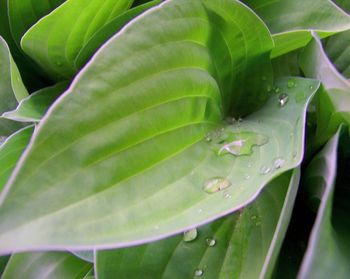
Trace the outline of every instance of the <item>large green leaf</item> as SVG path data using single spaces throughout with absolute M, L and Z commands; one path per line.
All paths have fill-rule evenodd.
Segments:
M 20 41 L 24 33 L 36 22 L 45 15 L 47 14 L 65 1 L 66 0 L 9 0 L 8 3 L 8 12 L 9 22 L 11 33 L 16 43 L 20 46 Z
M 347 31 L 340 33 L 333 36 L 328 39 L 325 46 L 325 51 L 326 49 L 327 54 L 331 60 L 342 74 L 348 78 L 350 78 L 350 46 L 349 48 L 350 42 L 350 31 Z
M 92 264 L 86 262 L 69 253 L 59 252 L 45 252 L 41 253 L 38 252 L 34 253 L 30 253 L 16 254 L 12 255 L 1 278 L 4 279 L 44 279 L 61 279 L 65 278 L 76 279 L 82 279 L 92 268 Z
M 76 71 L 74 64 L 74 60 L 82 47 L 93 35 L 97 30 L 116 16 L 120 14 L 130 7 L 132 0 L 104 0 L 102 6 L 100 0 L 74 0 L 65 2 L 51 13 L 43 18 L 26 32 L 22 39 L 21 43 L 23 50 L 39 64 L 52 78 L 59 79 L 70 78 Z
M 1 251 L 57 248 L 86 249 L 97 247 L 118 247 L 154 240 L 212 220 L 239 208 L 256 197 L 264 185 L 274 177 L 300 163 L 303 151 L 305 111 L 309 98 L 319 86 L 318 81 L 300 79 L 280 80 L 281 93 L 290 94 L 286 105 L 279 106 L 287 101 L 287 95 L 272 96 L 262 109 L 235 124 L 218 131 L 223 140 L 235 142 L 244 154 L 249 154 L 253 145 L 266 144 L 255 148 L 250 156 L 217 155 L 215 149 L 224 147 L 214 134 L 210 143 L 203 140 L 205 134 L 219 126 L 233 99 L 234 108 L 246 109 L 239 100 L 244 98 L 244 103 L 250 105 L 259 100 L 254 94 L 253 87 L 263 95 L 272 88 L 267 82 L 268 76 L 258 74 L 268 56 L 271 39 L 265 27 L 250 10 L 238 2 L 228 0 L 198 1 L 177 0 L 165 2 L 140 16 L 104 46 L 75 80 L 69 90 L 55 104 L 40 123 L 36 134 L 1 197 L 0 239 Z M 217 175 L 229 179 L 233 185 L 223 192 L 232 196 L 226 200 L 222 193 L 210 194 L 203 191 L 203 183 Z M 254 67 L 256 78 L 244 66 L 244 58 L 249 66 L 255 61 L 260 63 L 260 67 Z M 231 43 L 228 49 L 222 38 Z M 250 83 L 244 82 L 246 75 L 251 79 Z M 232 51 L 232 63 L 227 63 Z M 226 179 L 221 185 L 229 185 Z
M 3 113 L 2 117 L 12 120 L 24 122 L 39 122 L 50 106 L 67 87 L 67 82 L 62 82 L 53 86 L 42 89 L 32 94 L 26 98 L 21 101 L 15 110 Z
M 27 145 L 33 132 L 34 127 L 30 126 L 22 129 L 17 132 L 6 139 L 6 140 L 0 147 L 0 191 L 2 190 L 17 162 L 23 151 Z
M 12 109 L 17 106 L 17 102 L 16 98 L 21 99 L 28 94 L 23 84 L 17 68 L 12 58 L 7 45 L 3 38 L 0 36 L 0 97 L 1 100 L 0 105 L 0 115 L 4 112 Z M 3 136 L 11 134 L 14 131 L 22 127 L 15 122 L 0 118 L 0 135 Z
M 347 157 L 343 156 L 339 162 L 344 168 L 339 168 L 338 175 L 343 172 L 342 177 L 337 177 L 337 151 L 340 132 L 338 132 L 312 161 L 306 173 L 306 186 L 310 194 L 310 198 L 313 204 L 320 201 L 316 220 L 310 237 L 307 249 L 298 278 L 303 279 L 310 279 L 315 278 L 319 279 L 332 277 L 339 279 L 349 277 L 350 269 L 349 261 L 350 257 L 350 224 L 348 216 L 350 210 L 349 203 L 350 193 L 349 180 L 349 139 L 347 136 L 346 148 L 348 151 Z
M 314 38 L 302 52 L 299 59 L 299 63 L 303 72 L 307 77 L 318 78 L 322 83 L 325 89 L 319 95 L 317 99 L 317 127 L 315 137 L 314 136 L 313 148 L 316 149 L 328 141 L 328 140 L 337 130 L 341 123 L 350 123 L 350 82 L 343 77 L 337 70 L 327 56 L 323 49 L 321 42 L 315 33 Z
M 350 17 L 329 0 L 314 0 L 310 1 L 298 0 L 271 0 L 267 1 L 255 0 L 244 0 L 264 21 L 274 35 L 276 46 L 272 53 L 272 57 L 276 57 L 283 54 L 306 45 L 312 39 L 311 30 L 317 31 L 324 36 L 334 33 L 350 29 Z
M 299 170 L 295 170 L 293 177 L 288 173 L 278 177 L 267 185 L 259 196 L 256 201 L 239 212 L 230 215 L 198 229 L 196 239 L 190 242 L 183 241 L 182 235 L 180 235 L 146 245 L 123 249 L 96 252 L 96 273 L 99 279 L 115 278 L 117 273 L 119 279 L 128 278 L 156 279 L 165 278 L 193 278 L 196 269 L 203 272 L 202 278 L 269 278 L 289 221 L 299 183 Z
M 81 49 L 78 54 L 76 58 L 74 63 L 76 68 L 79 69 L 87 62 L 100 46 L 104 43 L 111 37 L 119 31 L 123 26 L 134 18 L 150 8 L 155 6 L 159 4 L 162 0 L 154 0 L 139 6 L 135 7 L 116 17 L 107 23 L 102 27 L 98 30 L 96 32 L 85 44 Z

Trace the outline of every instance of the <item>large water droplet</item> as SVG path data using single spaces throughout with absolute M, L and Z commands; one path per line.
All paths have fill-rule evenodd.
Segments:
M 310 85 L 309 88 L 310 90 L 314 90 L 314 86 Z
M 260 169 L 260 174 L 267 174 L 271 171 L 270 167 L 266 166 L 262 166 Z
M 287 83 L 287 87 L 290 88 L 292 88 L 296 86 L 296 83 L 294 79 L 289 79 Z
M 289 98 L 288 94 L 284 93 L 282 93 L 281 95 L 280 93 L 278 100 L 279 104 L 281 107 L 285 106 L 289 99 Z
M 212 247 L 216 245 L 216 240 L 212 238 L 208 238 L 207 237 L 206 242 L 209 247 Z
M 183 235 L 183 241 L 187 242 L 191 242 L 191 241 L 195 240 L 198 234 L 198 233 L 196 228 L 194 228 L 184 232 Z
M 283 158 L 276 158 L 274 161 L 274 165 L 275 169 L 279 169 L 280 168 L 284 165 L 285 161 Z
M 219 177 L 214 177 L 207 181 L 204 186 L 204 191 L 211 194 L 211 193 L 215 193 L 219 191 L 223 190 L 231 186 L 232 185 L 230 181 L 226 178 L 221 177 L 217 176 Z
M 196 269 L 194 273 L 195 276 L 197 277 L 201 277 L 204 273 L 203 269 Z

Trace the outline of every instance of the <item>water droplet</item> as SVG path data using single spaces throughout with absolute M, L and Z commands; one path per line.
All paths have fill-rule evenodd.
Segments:
M 204 273 L 205 272 L 201 269 L 196 269 L 194 273 L 195 276 L 197 277 L 201 277 Z
M 254 215 L 252 217 L 251 215 L 251 220 L 254 220 L 258 217 Z
M 314 86 L 310 85 L 309 88 L 310 90 L 314 90 Z
M 287 83 L 287 87 L 290 88 L 292 88 L 296 86 L 296 83 L 294 79 L 289 79 Z
M 297 151 L 293 151 L 292 155 L 294 159 L 295 157 L 296 159 L 297 153 Z
M 211 142 L 212 140 L 210 133 L 209 135 L 208 133 L 205 137 L 205 141 L 207 142 Z
M 202 213 L 203 210 L 202 209 L 198 209 L 197 211 L 198 213 Z
M 226 117 L 226 119 L 225 119 L 228 124 L 232 125 L 236 124 L 236 119 L 233 117 Z
M 245 175 L 245 179 L 248 180 L 251 178 L 250 175 Z
M 216 240 L 212 238 L 208 238 L 207 237 L 206 242 L 209 247 L 212 247 L 216 245 Z
M 206 182 L 204 188 L 203 188 L 205 192 L 209 193 L 209 194 L 218 192 L 219 191 L 223 190 L 231 186 L 232 185 L 230 181 L 226 178 L 220 177 L 214 177 L 212 178 Z
M 260 174 L 267 174 L 272 170 L 270 168 L 266 166 L 262 166 L 260 169 Z
M 229 193 L 226 193 L 224 196 L 224 198 L 228 199 L 232 197 Z
M 280 88 L 279 87 L 275 87 L 274 92 L 275 90 L 276 95 L 277 94 L 280 92 Z
M 183 235 L 183 241 L 188 242 L 190 242 L 196 239 L 197 235 L 198 235 L 197 230 L 198 229 L 194 228 L 184 232 Z
M 274 161 L 274 165 L 275 169 L 279 169 L 280 168 L 284 165 L 285 161 L 283 158 L 276 158 Z
M 283 93 L 281 94 L 280 94 L 278 99 L 279 103 L 279 104 L 281 107 L 285 106 L 289 99 L 289 98 L 288 94 L 284 93 Z

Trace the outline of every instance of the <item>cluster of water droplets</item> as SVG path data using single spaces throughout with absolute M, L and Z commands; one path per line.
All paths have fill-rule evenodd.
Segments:
M 260 174 L 265 175 L 275 170 L 277 170 L 283 167 L 285 163 L 285 159 L 282 158 L 282 157 L 278 157 L 274 159 L 272 163 L 272 166 L 268 166 L 264 165 L 260 167 L 260 171 L 259 169 Z

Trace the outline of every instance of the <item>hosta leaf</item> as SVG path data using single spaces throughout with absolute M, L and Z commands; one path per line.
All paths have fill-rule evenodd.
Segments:
M 7 265 L 4 273 L 1 279 L 21 279 L 19 278 L 34 279 L 40 278 L 43 279 L 60 279 L 64 278 L 79 279 L 84 277 L 92 268 L 92 264 L 86 262 L 69 253 L 59 252 L 45 252 L 41 253 L 37 252 L 35 253 L 30 253 L 16 254 L 12 255 Z
M 246 109 L 238 99 L 244 97 L 244 104 L 251 105 L 248 94 L 254 86 L 264 95 L 268 89 L 268 76 L 248 74 L 242 60 L 246 59 L 248 65 L 268 59 L 268 47 L 271 42 L 269 34 L 259 19 L 248 9 L 238 2 L 228 1 L 166 1 L 140 16 L 106 44 L 78 76 L 68 91 L 54 105 L 39 124 L 38 130 L 3 195 L 0 211 L 1 251 L 56 248 L 79 249 L 84 250 L 96 247 L 118 247 L 141 243 L 174 234 L 192 226 L 202 224 L 235 210 L 252 200 L 269 180 L 300 163 L 303 151 L 305 111 L 309 98 L 319 86 L 318 81 L 300 79 L 280 80 L 280 92 L 291 95 L 273 96 L 263 108 L 243 121 L 219 131 L 226 140 L 239 134 L 247 136 L 254 146 L 251 155 L 235 157 L 229 154 L 218 156 L 213 149 L 220 147 L 215 138 L 209 143 L 202 140 L 206 132 L 218 127 L 231 102 L 242 109 Z M 222 193 L 209 194 L 203 191 L 204 182 L 218 176 L 223 177 L 222 186 L 232 184 L 224 193 L 230 194 L 232 199 L 224 199 Z M 223 37 L 211 37 L 215 22 L 219 25 Z M 226 60 L 234 52 L 232 65 Z M 243 83 L 247 74 L 252 81 Z M 223 38 L 230 44 L 228 49 L 223 42 Z M 263 64 L 253 70 L 264 69 Z M 182 28 L 182 23 L 191 28 Z M 280 108 L 279 103 L 287 103 Z
M 349 262 L 350 254 L 350 224 L 348 216 L 350 210 L 349 206 L 350 190 L 348 181 L 349 177 L 349 139 L 347 136 L 346 148 L 348 152 L 347 156 L 340 156 L 338 163 L 341 165 L 337 174 L 337 152 L 340 133 L 339 131 L 312 161 L 306 173 L 306 187 L 308 187 L 312 201 L 320 201 L 316 219 L 309 241 L 307 249 L 298 278 L 317 279 L 327 278 L 331 275 L 334 278 L 348 278 L 350 270 Z M 345 154 L 341 152 L 338 154 Z
M 201 278 L 269 278 L 289 221 L 299 182 L 299 170 L 295 170 L 293 177 L 288 173 L 284 174 L 271 182 L 264 189 L 256 201 L 239 212 L 230 215 L 198 229 L 198 235 L 196 239 L 190 242 L 182 241 L 184 236 L 180 235 L 146 245 L 123 249 L 96 252 L 96 273 L 99 279 L 115 278 L 116 273 L 119 279 L 126 278 L 158 279 L 163 278 L 193 278 L 196 270 L 204 272 Z
M 21 101 L 15 110 L 3 113 L 2 117 L 12 120 L 26 122 L 39 122 L 50 106 L 67 87 L 67 82 L 62 82 L 53 86 L 42 89 L 32 94 L 26 98 Z
M 322 32 L 325 36 L 330 34 L 350 29 L 350 17 L 332 2 L 328 0 L 315 0 L 311 1 L 297 0 L 290 1 L 286 0 L 269 1 L 251 0 L 244 0 L 264 21 L 274 35 L 274 39 L 276 43 L 276 47 L 272 53 L 272 57 L 275 57 L 306 45 L 312 38 L 310 31 L 312 30 Z
M 0 115 L 4 112 L 12 109 L 16 107 L 17 103 L 16 97 L 20 99 L 28 95 L 22 81 L 17 68 L 12 58 L 7 45 L 3 38 L 0 36 L 0 97 L 1 100 L 0 105 Z M 0 136 L 5 136 L 10 134 L 20 128 L 22 126 L 15 123 L 15 122 L 0 118 Z
M 36 22 L 42 17 L 47 14 L 65 1 L 65 0 L 31 0 L 9 0 L 8 3 L 8 11 L 9 23 L 12 35 L 15 41 L 19 46 L 21 38 L 26 31 Z
M 314 38 L 303 51 L 300 56 L 299 62 L 302 70 L 307 77 L 317 78 L 321 81 L 325 88 L 319 95 L 317 99 L 317 129 L 313 145 L 315 149 L 325 143 L 337 130 L 341 123 L 350 123 L 350 82 L 343 77 L 337 70 L 328 58 L 324 51 L 321 43 L 318 37 L 314 33 Z
M 350 46 L 349 48 L 350 42 L 350 31 L 346 31 L 341 33 L 340 33 L 328 38 L 325 47 L 327 54 L 331 60 L 342 74 L 348 78 L 350 78 Z
M 76 68 L 79 69 L 87 62 L 99 47 L 120 30 L 123 26 L 134 18 L 150 8 L 155 6 L 159 4 L 162 0 L 154 0 L 137 7 L 133 8 L 118 16 L 111 20 L 98 30 L 96 32 L 85 44 L 80 51 L 77 56 L 74 63 Z
M 27 145 L 33 132 L 34 127 L 30 126 L 22 129 L 18 131 L 14 134 L 7 138 L 5 142 L 1 144 L 0 149 L 0 191 L 2 190 L 9 177 L 17 162 L 23 151 Z
M 74 61 L 81 48 L 93 35 L 97 30 L 116 16 L 120 14 L 130 7 L 132 0 L 122 0 L 118 1 L 112 0 L 105 0 L 102 4 L 100 0 L 91 0 L 87 2 L 84 0 L 75 0 L 65 2 L 51 13 L 43 18 L 26 32 L 22 39 L 21 43 L 23 50 L 39 64 L 52 78 L 59 79 L 69 78 L 76 72 Z

